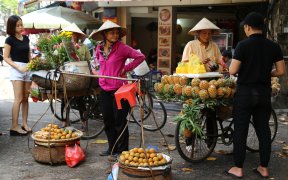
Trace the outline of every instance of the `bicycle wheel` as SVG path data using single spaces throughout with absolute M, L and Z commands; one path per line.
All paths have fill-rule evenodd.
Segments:
M 192 134 L 192 137 L 185 137 L 181 131 L 183 125 L 181 121 L 177 123 L 175 133 L 175 142 L 177 150 L 180 156 L 185 160 L 189 162 L 195 163 L 200 162 L 206 159 L 213 151 L 216 145 L 218 132 L 217 131 L 217 124 L 216 120 L 209 121 L 210 134 L 207 133 L 207 118 L 204 114 L 200 120 L 201 122 L 201 126 L 204 132 L 204 136 L 202 137 L 195 135 Z
M 143 121 L 143 129 L 149 131 L 156 131 L 164 127 L 165 124 L 167 120 L 167 113 L 163 103 L 155 99 L 154 100 L 148 92 L 145 96 L 136 96 L 137 104 L 133 109 L 132 116 L 132 117 L 136 123 L 140 126 L 141 126 L 141 115 L 140 113 L 141 111 L 140 105 L 143 101 L 143 114 L 144 112 Z
M 60 99 L 54 100 L 53 98 L 50 102 L 50 108 L 52 112 L 57 119 L 61 121 L 66 121 L 66 109 L 64 99 L 58 100 Z M 78 122 L 81 118 L 78 105 L 76 103 L 76 98 L 72 98 L 68 101 L 70 106 L 69 113 L 69 120 L 71 123 Z
M 104 123 L 102 115 L 99 108 L 100 106 L 99 98 L 95 95 L 89 95 L 87 96 L 83 96 L 79 98 L 75 99 L 75 103 L 72 104 L 77 104 L 72 108 L 77 108 L 81 116 L 80 115 L 81 119 L 82 120 L 78 121 L 71 122 L 73 127 L 83 132 L 83 134 L 81 138 L 82 139 L 86 140 L 87 139 L 91 139 L 95 138 L 104 131 Z
M 246 149 L 252 152 L 258 152 L 259 150 L 259 143 L 258 138 L 256 134 L 256 133 L 252 119 L 251 118 L 249 125 L 248 135 L 247 138 Z M 270 119 L 269 121 L 269 125 L 271 133 L 271 141 L 272 143 L 275 138 L 277 133 L 278 125 L 277 117 L 275 112 L 272 108 Z

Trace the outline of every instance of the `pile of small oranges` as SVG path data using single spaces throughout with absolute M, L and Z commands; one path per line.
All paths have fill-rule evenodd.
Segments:
M 54 124 L 49 124 L 45 127 L 41 128 L 41 130 L 34 133 L 34 136 L 39 139 L 56 140 L 64 139 L 68 139 L 78 137 L 78 136 L 77 132 L 74 132 L 71 130 L 61 128 L 60 129 L 58 125 Z
M 145 167 L 150 166 L 159 166 L 163 165 L 167 163 L 167 161 L 163 155 L 164 154 L 159 153 L 158 154 L 154 148 L 147 149 L 141 148 L 134 148 L 128 151 L 123 151 L 119 157 L 119 159 L 122 164 L 136 166 L 141 166 Z

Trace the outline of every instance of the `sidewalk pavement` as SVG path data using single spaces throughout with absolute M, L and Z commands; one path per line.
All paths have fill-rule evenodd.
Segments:
M 96 143 L 95 139 L 88 141 L 81 140 L 81 145 L 86 154 L 86 160 L 78 166 L 74 168 L 70 168 L 66 165 L 51 166 L 51 165 L 37 163 L 33 158 L 29 149 L 33 146 L 33 140 L 29 137 L 9 137 L 9 129 L 11 121 L 11 110 L 13 99 L 12 89 L 11 84 L 8 79 L 9 75 L 7 65 L 0 67 L 0 132 L 6 133 L 0 137 L 0 179 L 7 180 L 29 179 L 42 180 L 58 179 L 63 180 L 88 180 L 93 179 L 102 180 L 107 179 L 106 169 L 112 164 L 108 162 L 107 157 L 102 157 L 97 154 L 107 148 L 107 144 L 102 144 Z M 172 168 L 173 179 L 179 180 L 192 179 L 207 180 L 216 179 L 232 179 L 223 174 L 224 169 L 231 167 L 233 160 L 231 153 L 229 154 L 232 150 L 232 146 L 224 146 L 218 143 L 215 152 L 211 154 L 212 159 L 197 163 L 189 163 L 182 159 L 176 150 L 170 151 L 170 155 L 173 159 Z M 288 162 L 288 158 L 281 155 L 281 149 L 288 141 L 288 126 L 279 122 L 279 129 L 276 139 L 273 144 L 270 166 L 271 178 L 278 180 L 285 180 L 288 176 L 287 166 Z M 57 122 L 48 108 L 49 104 L 46 102 L 40 102 L 36 103 L 30 102 L 29 125 L 31 126 L 37 123 L 33 130 L 38 130 L 48 123 Z M 162 130 L 168 143 L 172 148 L 175 146 L 174 135 L 176 123 L 172 121 L 174 117 L 178 112 L 176 111 L 168 111 L 168 120 L 165 126 Z M 247 152 L 246 160 L 244 169 L 245 171 L 245 179 L 255 180 L 260 178 L 252 172 L 252 169 L 258 165 L 259 154 Z M 159 131 L 155 132 L 148 132 L 144 132 L 146 146 L 151 145 L 157 146 L 167 154 L 166 148 L 163 144 L 164 139 Z M 130 123 L 129 128 L 130 134 L 129 138 L 130 142 L 130 148 L 139 147 L 140 143 L 140 127 L 134 123 Z M 107 139 L 103 132 L 97 139 L 100 140 Z M 48 109 L 47 113 L 39 120 L 44 113 Z

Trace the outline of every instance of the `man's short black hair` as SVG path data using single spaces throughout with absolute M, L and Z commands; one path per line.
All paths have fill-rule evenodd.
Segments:
M 241 23 L 241 26 L 248 25 L 252 27 L 253 29 L 257 29 L 261 30 L 264 29 L 264 18 L 260 13 L 254 12 L 252 12 L 248 14 Z

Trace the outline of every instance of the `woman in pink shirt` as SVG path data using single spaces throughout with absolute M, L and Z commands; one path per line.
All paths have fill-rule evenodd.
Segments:
M 145 56 L 144 55 L 131 47 L 121 42 L 119 39 L 126 35 L 126 29 L 110 21 L 106 21 L 99 29 L 91 34 L 90 37 L 95 38 L 102 35 L 103 41 L 97 45 L 95 53 L 95 61 L 99 61 L 98 62 L 100 66 L 99 75 L 102 75 L 116 77 L 124 77 L 126 73 L 132 70 L 145 60 Z M 107 150 L 100 153 L 101 156 L 105 156 L 118 154 L 124 151 L 128 150 L 129 142 L 129 132 L 127 127 L 112 152 L 112 149 L 118 137 L 119 137 L 125 126 L 127 121 L 126 118 L 130 109 L 129 104 L 127 100 L 121 100 L 122 109 L 118 110 L 115 99 L 114 94 L 123 84 L 127 83 L 127 81 L 113 79 L 103 78 L 99 78 L 99 84 L 102 90 L 101 95 L 102 106 L 101 107 L 104 120 L 105 127 L 105 131 L 108 141 L 109 146 Z M 134 59 L 130 64 L 125 65 L 126 58 L 130 58 Z

